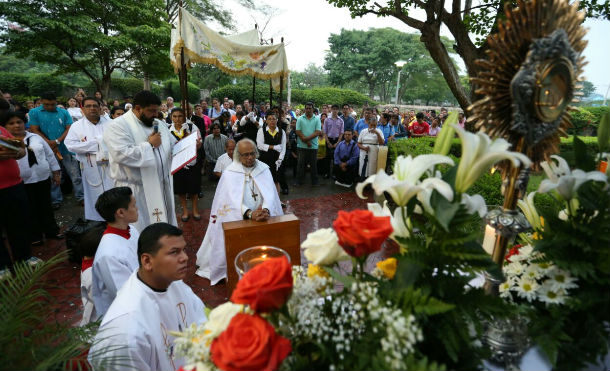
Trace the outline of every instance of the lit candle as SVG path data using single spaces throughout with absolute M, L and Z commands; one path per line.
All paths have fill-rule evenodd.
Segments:
M 485 251 L 490 255 L 494 254 L 493 253 L 495 243 L 496 239 L 496 230 L 492 227 L 490 225 L 486 225 L 484 238 L 482 246 Z

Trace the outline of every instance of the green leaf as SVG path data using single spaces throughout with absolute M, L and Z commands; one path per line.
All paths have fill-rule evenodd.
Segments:
M 353 276 L 349 276 L 343 275 L 335 270 L 335 269 L 328 267 L 323 267 L 331 276 L 334 279 L 342 283 L 346 287 L 348 287 L 352 285 L 356 280 Z
M 600 123 L 598 127 L 597 135 L 599 150 L 600 153 L 606 152 L 610 151 L 610 110 L 602 116 Z
M 434 210 L 436 219 L 445 231 L 449 232 L 449 225 L 460 207 L 460 204 L 456 202 L 451 202 L 446 199 L 439 193 L 435 190 L 432 195 L 430 203 Z
M 587 152 L 587 147 L 583 141 L 579 137 L 575 136 L 573 141 L 575 161 L 576 167 L 586 172 L 595 170 L 596 169 L 594 158 Z
M 448 154 L 452 144 L 452 141 L 455 135 L 455 128 L 450 124 L 456 124 L 458 121 L 458 111 L 452 111 L 448 116 L 443 124 L 443 128 L 440 133 L 436 139 L 433 151 L 434 154 L 446 155 Z

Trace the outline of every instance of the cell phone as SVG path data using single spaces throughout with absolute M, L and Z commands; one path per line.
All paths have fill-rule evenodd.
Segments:
M 153 133 L 158 133 L 159 129 L 158 123 L 157 125 L 156 122 L 153 126 Z

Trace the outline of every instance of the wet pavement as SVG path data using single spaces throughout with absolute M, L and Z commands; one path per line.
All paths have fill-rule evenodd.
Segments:
M 300 238 L 303 242 L 308 233 L 318 229 L 330 227 L 339 210 L 351 210 L 359 208 L 366 208 L 366 200 L 359 199 L 353 190 L 335 185 L 330 179 L 320 179 L 322 184 L 318 186 L 303 185 L 297 188 L 291 187 L 289 195 L 280 197 L 288 204 L 285 213 L 294 213 L 301 221 Z M 196 253 L 205 234 L 216 184 L 204 178 L 203 183 L 204 196 L 198 203 L 202 219 L 196 222 L 192 217 L 186 222 L 180 221 L 181 209 L 177 205 L 178 225 L 184 232 L 189 258 L 189 271 L 185 281 L 208 307 L 214 307 L 228 300 L 226 287 L 223 283 L 211 287 L 209 280 L 195 275 Z M 82 315 L 82 304 L 80 294 L 80 264 L 65 262 L 60 265 L 57 270 L 48 276 L 49 283 L 56 287 L 50 292 L 57 301 L 53 306 L 56 320 L 78 324 Z M 83 208 L 77 205 L 72 195 L 64 195 L 64 204 L 60 210 L 56 211 L 56 217 L 63 231 L 79 218 L 83 216 Z M 65 249 L 65 241 L 48 240 L 43 246 L 33 247 L 33 254 L 45 260 Z M 368 264 L 370 268 L 375 263 L 396 250 L 388 245 L 380 252 L 370 257 Z M 289 170 L 288 184 L 292 184 L 292 174 Z M 306 259 L 302 257 L 303 266 L 307 266 Z M 342 263 L 342 270 L 347 268 Z M 179 205 L 177 198 L 175 203 Z

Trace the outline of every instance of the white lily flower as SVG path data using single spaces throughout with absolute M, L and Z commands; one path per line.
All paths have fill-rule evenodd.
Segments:
M 382 168 L 376 175 L 369 176 L 363 183 L 359 183 L 356 187 L 356 191 L 359 197 L 364 198 L 363 191 L 366 185 L 371 184 L 376 194 L 380 195 L 387 191 L 390 194 L 394 202 L 399 206 L 405 206 L 410 199 L 426 188 L 436 189 L 446 198 L 451 202 L 453 199 L 453 191 L 449 185 L 441 179 L 435 177 L 431 177 L 421 181 L 419 180 L 426 171 L 438 164 L 445 164 L 454 165 L 453 160 L 446 156 L 431 154 L 417 156 L 414 158 L 410 155 L 406 157 L 399 156 L 394 166 L 394 174 L 389 177 Z
M 503 160 L 508 160 L 512 162 L 513 166 L 518 166 L 521 164 L 527 168 L 532 164 L 529 158 L 521 153 L 509 151 L 511 145 L 504 138 L 498 138 L 492 141 L 487 134 L 480 132 L 475 134 L 466 131 L 458 125 L 453 125 L 462 142 L 462 155 L 458 167 L 455 186 L 456 192 L 461 193 L 465 193 L 476 181 L 481 175 L 489 170 L 496 163 Z
M 481 195 L 477 194 L 473 196 L 463 193 L 461 200 L 461 204 L 464 204 L 469 214 L 474 214 L 472 213 L 477 212 L 482 219 L 487 213 L 487 206 L 485 200 Z
M 607 177 L 604 173 L 597 171 L 584 172 L 583 170 L 577 169 L 571 171 L 566 161 L 561 156 L 553 155 L 550 157 L 555 160 L 549 162 L 545 161 L 540 164 L 548 178 L 542 181 L 537 192 L 544 193 L 554 190 L 567 202 L 574 198 L 579 187 L 587 181 L 592 180 L 596 181 L 607 182 Z
M 517 205 L 521 210 L 528 221 L 535 231 L 540 231 L 543 229 L 540 216 L 535 206 L 534 201 L 535 196 L 537 192 L 531 192 L 526 196 L 524 200 L 518 200 Z
M 393 215 L 387 205 L 387 201 L 384 201 L 383 207 L 377 203 L 368 203 L 367 206 L 368 210 L 372 212 L 376 216 L 390 216 L 391 224 L 393 228 L 393 231 L 389 238 L 396 240 L 396 237 L 408 238 L 410 235 L 408 225 L 410 223 L 408 217 L 403 217 L 401 207 L 396 208 Z

